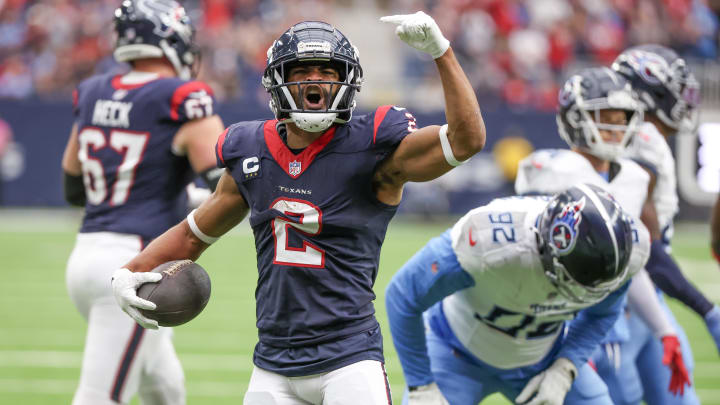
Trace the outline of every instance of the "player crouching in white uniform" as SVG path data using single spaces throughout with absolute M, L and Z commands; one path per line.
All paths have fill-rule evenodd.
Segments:
M 553 197 L 539 196 L 501 198 L 469 212 L 450 230 L 432 240 L 403 266 L 393 278 L 386 291 L 386 302 L 393 340 L 401 362 L 408 387 L 403 404 L 413 405 L 436 404 L 475 405 L 496 391 L 520 404 L 612 404 L 607 389 L 587 361 L 593 351 L 621 313 L 628 280 L 643 267 L 648 257 L 650 239 L 645 227 L 629 218 L 609 193 L 595 186 L 581 184 Z M 422 313 L 428 325 L 424 333 Z
M 641 218 L 648 229 L 657 229 L 657 218 L 648 194 L 652 187 L 649 176 L 636 162 L 620 157 L 632 141 L 643 118 L 642 105 L 624 77 L 607 68 L 594 68 L 581 71 L 567 80 L 559 96 L 560 107 L 557 118 L 559 133 L 572 150 L 540 150 L 521 161 L 515 186 L 518 193 L 555 193 L 580 182 L 588 182 L 605 188 L 615 195 L 621 206 L 634 218 Z M 643 269 L 633 280 L 628 295 L 628 305 L 648 326 L 665 356 L 663 360 L 668 367 L 660 367 L 669 377 L 663 389 L 681 393 L 689 379 L 681 353 L 677 329 L 663 310 L 647 273 Z M 612 367 L 635 372 L 634 357 L 619 355 L 620 349 L 630 338 L 626 317 L 621 317 L 606 338 L 604 348 L 612 362 Z M 643 391 L 631 392 L 636 387 L 626 384 L 627 392 L 621 395 L 614 389 L 609 390 L 614 402 L 618 403 L 621 396 L 639 402 Z M 602 364 L 597 368 L 600 373 L 605 372 Z

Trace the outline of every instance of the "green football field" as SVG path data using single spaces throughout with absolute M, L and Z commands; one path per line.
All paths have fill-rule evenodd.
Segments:
M 86 325 L 67 297 L 64 279 L 65 264 L 74 242 L 74 232 L 79 222 L 78 210 L 28 211 L 0 210 L 0 249 L 3 269 L 0 287 L 0 404 L 70 404 L 79 374 Z M 203 313 L 189 324 L 176 328 L 175 344 L 186 374 L 189 404 L 241 404 L 252 367 L 251 357 L 256 338 L 254 314 L 254 290 L 256 281 L 255 252 L 248 224 L 244 223 L 210 248 L 199 261 L 210 273 L 213 287 L 211 300 Z M 443 231 L 449 223 L 413 223 L 397 219 L 390 227 L 382 253 L 380 273 L 376 283 L 376 309 L 385 334 L 387 369 L 396 404 L 400 404 L 404 384 L 401 369 L 389 337 L 384 306 L 384 289 L 393 273 L 431 237 Z M 707 224 L 683 224 L 677 228 L 673 249 L 687 275 L 716 302 L 720 302 L 720 269 L 709 256 Z M 703 404 L 720 404 L 720 358 L 701 320 L 676 302 L 671 302 L 674 312 L 686 331 L 693 346 L 695 361 L 695 385 Z M 509 402 L 494 395 L 483 403 L 504 404 Z

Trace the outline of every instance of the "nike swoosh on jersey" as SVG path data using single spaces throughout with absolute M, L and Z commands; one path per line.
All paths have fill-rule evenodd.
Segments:
M 477 242 L 477 240 L 473 240 L 472 235 L 472 228 L 470 228 L 469 231 L 469 242 L 470 246 L 475 246 Z

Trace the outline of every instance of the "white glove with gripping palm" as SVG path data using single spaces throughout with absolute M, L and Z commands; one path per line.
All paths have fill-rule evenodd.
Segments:
M 138 309 L 154 310 L 157 306 L 150 301 L 137 297 L 137 290 L 142 284 L 152 282 L 159 282 L 162 278 L 162 274 L 150 272 L 132 272 L 126 268 L 121 268 L 114 272 L 111 283 L 115 300 L 122 309 L 139 324 L 146 329 L 158 329 L 158 322 L 143 316 Z
M 570 389 L 575 377 L 577 374 L 577 369 L 571 361 L 564 357 L 560 357 L 554 361 L 551 366 L 531 379 L 524 388 L 515 400 L 516 404 L 531 405 L 562 405 L 565 397 Z
M 419 11 L 414 14 L 397 15 L 381 17 L 379 21 L 390 23 L 399 24 L 395 31 L 399 38 L 414 48 L 431 55 L 433 59 L 437 59 L 445 53 L 449 47 L 449 41 L 444 37 L 437 24 L 432 17 L 421 11 Z
M 435 382 L 425 385 L 416 387 L 408 393 L 408 405 L 449 405 L 449 402 L 445 398 L 439 389 L 439 388 Z

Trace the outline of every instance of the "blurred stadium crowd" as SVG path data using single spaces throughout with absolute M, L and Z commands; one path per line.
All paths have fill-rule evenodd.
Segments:
M 266 97 L 257 80 L 265 65 L 265 52 L 278 32 L 267 27 L 284 27 L 303 19 L 313 18 L 372 5 L 384 13 L 401 13 L 422 8 L 433 15 L 451 43 L 480 97 L 504 100 L 507 104 L 542 110 L 554 110 L 558 84 L 564 80 L 567 69 L 586 64 L 608 64 L 627 45 L 650 42 L 668 45 L 690 60 L 716 60 L 718 51 L 718 16 L 720 1 L 700 0 L 377 0 L 373 3 L 359 0 L 332 1 L 328 0 L 186 0 L 185 5 L 198 29 L 198 42 L 203 51 L 201 78 L 212 86 L 219 100 L 265 101 Z M 119 4 L 119 0 L 0 0 L 0 97 L 21 99 L 33 97 L 67 99 L 77 82 L 93 73 L 123 68 L 112 60 L 112 24 L 108 18 Z M 399 64 L 407 86 L 421 87 L 427 82 L 436 80 L 431 63 L 417 63 L 418 54 L 400 52 Z

